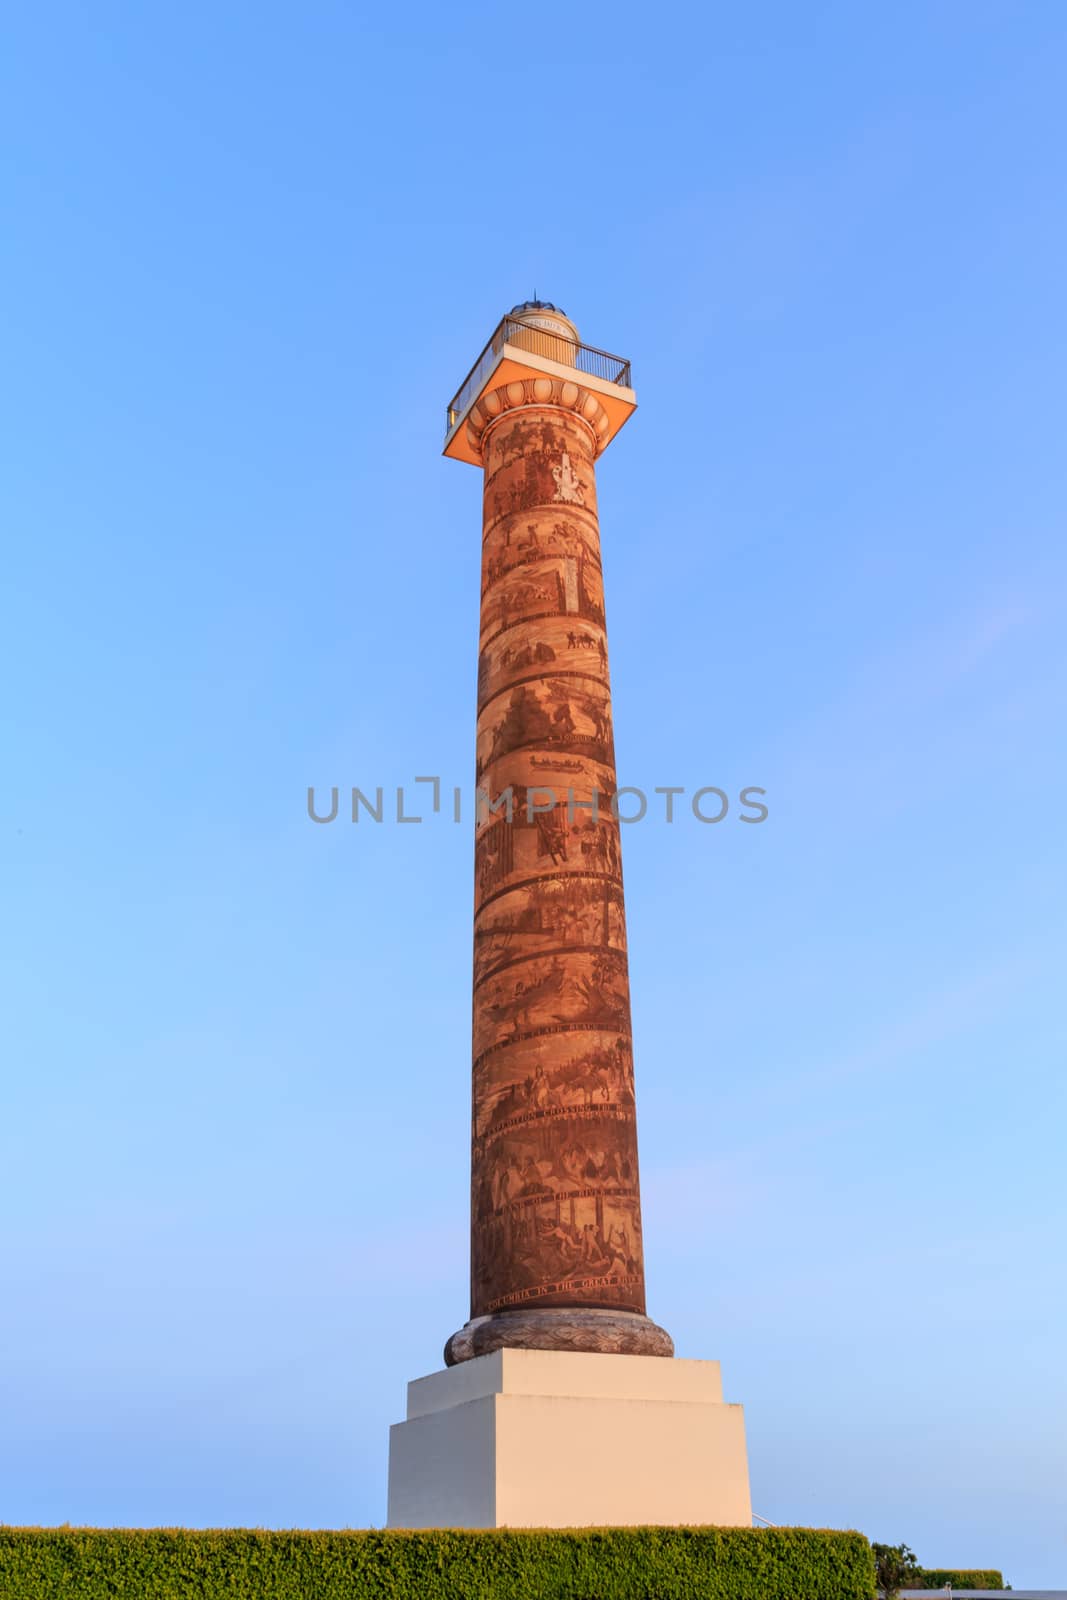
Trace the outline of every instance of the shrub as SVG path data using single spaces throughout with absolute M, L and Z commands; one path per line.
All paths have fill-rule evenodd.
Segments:
M 537 1600 L 869 1600 L 874 1592 L 873 1558 L 867 1540 L 859 1533 L 804 1529 L 660 1528 L 554 1531 L 346 1531 L 29 1529 L 0 1527 L 0 1600 L 198 1600 L 433 1600 L 488 1600 L 516 1596 Z
M 922 1569 L 919 1580 L 912 1586 L 930 1589 L 941 1588 L 948 1584 L 955 1590 L 1002 1590 L 1006 1587 L 1001 1572 L 994 1569 L 955 1570 L 949 1569 Z

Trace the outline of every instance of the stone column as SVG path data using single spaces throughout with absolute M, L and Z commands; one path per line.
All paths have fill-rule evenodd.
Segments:
M 616 781 L 594 461 L 610 427 L 597 396 L 576 382 L 542 376 L 513 381 L 481 395 L 468 417 L 467 438 L 484 464 L 482 595 L 478 689 L 474 955 L 471 1320 L 445 1346 L 448 1365 L 503 1347 L 670 1356 L 670 1336 L 646 1317 L 626 936 L 618 823 L 611 810 Z

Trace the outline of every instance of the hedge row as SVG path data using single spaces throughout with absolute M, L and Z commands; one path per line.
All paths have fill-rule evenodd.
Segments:
M 953 1589 L 970 1590 L 1003 1590 L 1005 1586 L 1002 1572 L 992 1569 L 959 1570 L 945 1569 L 923 1569 L 920 1578 L 912 1587 L 929 1589 L 942 1588 L 949 1583 Z
M 873 1557 L 866 1538 L 859 1533 L 802 1529 L 656 1528 L 560 1531 L 344 1531 L 27 1529 L 0 1527 L 0 1600 L 208 1600 L 480 1600 L 517 1596 L 530 1600 L 870 1600 L 874 1593 Z

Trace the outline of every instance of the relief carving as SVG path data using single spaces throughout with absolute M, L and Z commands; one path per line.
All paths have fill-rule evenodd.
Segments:
M 579 478 L 572 468 L 569 454 L 564 450 L 560 466 L 552 468 L 552 476 L 556 485 L 555 500 L 584 505 L 584 496 Z
M 547 1306 L 644 1312 L 644 1294 L 626 940 L 618 825 L 609 810 L 616 782 L 594 472 L 595 429 L 576 414 L 515 402 L 509 385 L 506 406 L 480 422 L 486 474 L 477 758 L 478 784 L 493 803 L 510 788 L 513 815 L 480 814 L 475 831 L 474 1132 L 472 1151 L 472 1316 Z M 566 809 L 566 789 L 587 802 L 596 789 L 600 812 Z M 526 800 L 551 785 L 558 803 L 527 813 Z

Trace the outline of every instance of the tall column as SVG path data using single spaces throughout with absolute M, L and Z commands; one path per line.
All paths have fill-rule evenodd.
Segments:
M 478 686 L 473 1033 L 471 1320 L 445 1346 L 449 1366 L 502 1346 L 670 1356 L 670 1337 L 646 1317 L 627 954 L 619 828 L 611 807 L 616 781 L 594 462 L 611 430 L 602 404 L 576 378 L 525 377 L 482 391 L 466 422 L 467 443 L 484 467 L 482 594 Z

